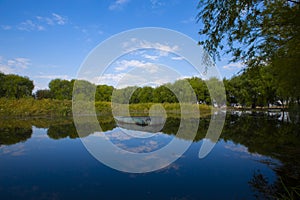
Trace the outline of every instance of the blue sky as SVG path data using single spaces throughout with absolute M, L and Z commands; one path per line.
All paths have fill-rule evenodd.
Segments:
M 198 30 L 201 25 L 196 23 L 195 17 L 197 14 L 197 1 L 175 0 L 166 1 L 158 0 L 87 0 L 83 1 L 73 0 L 66 1 L 62 0 L 40 1 L 28 0 L 24 1 L 16 0 L 0 0 L 0 71 L 6 73 L 13 73 L 28 77 L 34 81 L 36 87 L 35 90 L 46 88 L 50 80 L 56 78 L 69 79 L 76 78 L 80 66 L 90 51 L 94 48 L 101 42 L 115 34 L 134 28 L 149 27 L 161 27 L 171 29 L 185 34 L 195 40 L 199 40 Z M 228 58 L 222 58 L 222 61 L 217 61 L 217 66 L 222 76 L 229 78 L 240 70 L 242 65 L 238 63 L 227 65 Z M 101 83 L 113 84 L 109 77 L 114 79 L 120 74 L 116 71 L 111 73 Z M 142 61 L 146 63 L 151 60 L 155 60 L 155 52 L 150 52 L 147 57 L 148 61 Z

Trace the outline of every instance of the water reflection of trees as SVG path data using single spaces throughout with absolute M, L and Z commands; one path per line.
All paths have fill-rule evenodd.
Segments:
M 287 197 L 293 192 L 293 195 L 297 195 L 296 191 L 299 186 L 300 174 L 300 125 L 299 120 L 285 120 L 280 113 L 264 113 L 243 113 L 227 114 L 225 125 L 220 138 L 226 141 L 233 141 L 234 143 L 241 144 L 248 148 L 249 152 L 272 157 L 281 161 L 281 165 L 264 162 L 271 167 L 279 177 L 274 183 L 268 182 L 263 174 L 259 172 L 254 173 L 252 178 L 249 182 L 250 186 L 254 189 L 257 194 L 264 198 Z M 74 123 L 71 118 L 51 119 L 44 118 L 45 119 L 20 119 L 0 120 L 0 145 L 7 145 L 14 144 L 28 140 L 32 134 L 32 126 L 40 128 L 48 128 L 47 133 L 50 138 L 54 139 L 67 138 L 79 138 Z M 192 120 L 185 121 L 186 126 L 184 130 L 189 130 L 186 127 L 199 125 L 197 134 L 193 141 L 197 142 L 201 140 L 205 137 L 210 122 L 210 118 L 202 119 L 198 125 Z M 180 118 L 168 118 L 162 130 L 164 134 L 175 135 L 178 131 L 181 120 Z M 113 130 L 116 126 L 114 119 L 111 115 L 110 117 L 99 118 L 99 123 L 103 131 Z M 86 124 L 87 130 L 86 136 L 93 133 L 98 130 L 98 125 L 89 124 L 87 120 Z M 181 139 L 191 140 L 190 133 L 186 131 L 186 133 L 181 135 Z M 296 116 L 291 119 L 298 119 Z
M 272 157 L 281 161 L 281 165 L 276 165 L 266 162 L 264 163 L 268 165 L 274 170 L 278 178 L 274 183 L 270 183 L 261 172 L 255 172 L 249 183 L 259 197 L 269 199 L 279 198 L 282 199 L 286 198 L 291 199 L 299 198 L 300 163 L 300 135 L 299 130 L 300 126 L 299 121 L 291 121 L 283 120 L 281 114 L 252 113 L 253 114 L 233 115 L 227 115 L 226 123 L 223 132 L 221 136 L 225 141 L 228 140 L 241 144 L 247 147 L 249 152 L 256 153 Z
M 30 126 L 30 128 L 12 127 L 1 127 L 0 130 L 0 146 L 5 145 L 10 145 L 25 141 L 30 138 L 32 134 L 32 130 Z
M 285 117 L 288 113 L 273 113 L 251 112 L 247 113 L 235 113 L 237 114 L 227 113 L 226 120 L 220 139 L 227 141 L 232 141 L 237 144 L 245 145 L 250 153 L 256 153 L 277 159 L 282 163 L 271 163 L 267 161 L 263 162 L 272 168 L 277 175 L 277 180 L 273 183 L 269 182 L 261 172 L 255 172 L 249 183 L 254 190 L 258 198 L 271 199 L 285 199 L 283 198 L 293 199 L 300 198 L 300 187 L 299 183 L 300 177 L 300 124 L 298 118 L 293 117 L 289 120 Z M 165 125 L 162 131 L 167 134 L 175 134 L 179 128 L 180 119 L 173 118 L 167 120 Z M 210 118 L 200 120 L 198 131 L 194 141 L 199 141 L 204 138 L 209 124 Z M 189 139 L 187 137 L 182 139 Z
M 74 123 L 72 120 L 67 123 L 63 124 L 58 124 L 50 125 L 48 130 L 47 131 L 48 136 L 53 139 L 59 139 L 68 137 L 73 139 L 79 137 Z M 112 117 L 103 121 L 105 120 L 97 119 L 99 120 L 99 125 L 98 124 L 93 124 L 89 122 L 84 122 L 86 133 L 85 135 L 81 135 L 81 137 L 84 137 L 94 133 L 94 132 L 99 131 L 99 126 L 100 125 L 102 131 L 108 131 L 114 129 L 116 126 L 116 124 Z
M 47 134 L 50 138 L 55 139 L 59 139 L 68 137 L 73 139 L 79 137 L 77 133 L 76 128 L 72 119 L 72 118 L 26 118 L 21 119 L 2 119 L 0 122 L 0 145 L 6 145 L 15 144 L 20 142 L 24 142 L 32 137 L 32 127 L 41 128 L 47 129 Z M 101 129 L 104 131 L 113 130 L 116 126 L 115 122 L 112 116 L 110 117 L 102 118 L 98 118 Z M 87 134 L 84 136 L 87 136 L 99 130 L 99 126 L 94 124 L 86 122 L 87 130 Z

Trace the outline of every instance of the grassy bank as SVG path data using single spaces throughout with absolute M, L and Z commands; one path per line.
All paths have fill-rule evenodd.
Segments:
M 15 99 L 11 99 L 1 98 L 0 101 L 0 116 L 3 117 L 16 117 L 39 116 L 67 116 L 71 115 L 72 111 L 71 108 L 73 103 L 69 100 L 52 100 L 50 99 L 36 100 L 32 98 Z
M 0 98 L 0 118 L 11 117 L 45 117 L 68 116 L 72 116 L 72 100 L 62 100 L 48 99 L 36 100 L 32 98 L 16 99 L 12 99 Z M 148 115 L 150 108 L 153 108 L 154 103 L 144 103 L 140 104 L 129 104 L 129 113 L 136 116 L 141 115 Z M 95 105 L 96 112 L 98 116 L 103 116 L 112 115 L 112 104 L 109 102 L 96 102 Z M 181 106 L 177 103 L 163 103 L 165 104 L 160 104 L 164 109 L 168 116 L 173 116 L 180 115 L 181 111 Z M 189 106 L 188 109 L 183 108 L 182 110 L 199 109 L 201 114 L 201 116 L 210 114 L 211 108 L 205 105 L 198 105 L 182 105 L 185 106 Z M 115 115 L 125 115 L 127 109 L 128 105 L 120 104 L 114 104 L 113 110 Z M 80 107 L 82 108 L 82 114 L 84 114 L 87 109 L 87 106 L 92 104 L 87 103 L 85 106 L 84 102 Z M 156 111 L 160 112 L 160 108 L 155 107 L 154 114 Z M 193 115 L 193 113 L 189 113 L 189 114 Z

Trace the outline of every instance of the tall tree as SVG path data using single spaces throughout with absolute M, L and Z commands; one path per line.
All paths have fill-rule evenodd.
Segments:
M 187 79 L 189 83 L 193 89 L 196 95 L 198 103 L 207 103 L 209 104 L 211 102 L 209 92 L 206 83 L 204 81 L 197 77 L 193 77 L 188 79 Z
M 0 97 L 15 98 L 29 97 L 32 95 L 32 91 L 34 87 L 33 81 L 28 78 L 29 77 L 24 77 L 12 74 L 5 75 L 1 73 L 0 74 L 0 82 L 1 80 L 0 87 Z
M 154 89 L 153 96 L 153 101 L 156 103 L 166 103 L 164 102 L 173 103 L 178 102 L 178 100 L 175 95 L 169 88 L 171 88 L 171 84 L 166 84 L 161 86 L 160 86 Z
M 232 54 L 233 58 L 231 61 L 241 61 L 245 63 L 250 67 L 271 65 L 277 80 L 277 85 L 281 85 L 285 91 L 290 91 L 290 95 L 296 98 L 300 97 L 300 69 L 299 65 L 300 61 L 300 0 L 240 0 L 236 1 L 230 0 L 201 0 L 198 5 L 199 12 L 197 20 L 202 22 L 199 33 L 201 36 L 199 43 L 204 45 L 204 47 L 214 59 L 220 58 L 220 52 Z
M 95 100 L 96 101 L 103 101 L 110 102 L 111 100 L 111 98 L 114 88 L 113 86 L 102 85 L 98 85 L 96 89 Z
M 67 80 L 55 79 L 51 81 L 50 80 L 49 87 L 51 92 L 53 96 L 53 98 L 61 100 L 66 99 L 71 100 L 72 98 L 73 82 Z

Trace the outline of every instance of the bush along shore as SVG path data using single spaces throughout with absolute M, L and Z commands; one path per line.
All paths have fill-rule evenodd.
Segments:
M 67 100 L 45 99 L 37 100 L 33 98 L 24 98 L 16 99 L 0 98 L 0 118 L 23 117 L 43 117 L 72 116 L 72 100 Z M 149 110 L 156 103 L 151 103 L 125 104 L 113 104 L 113 107 L 111 102 L 95 102 L 94 104 L 88 103 L 80 105 L 80 108 L 82 108 L 82 113 L 77 110 L 78 114 L 82 114 L 84 115 L 88 105 L 94 105 L 97 116 L 120 115 L 124 115 L 125 111 L 129 108 L 129 114 L 135 116 L 149 115 Z M 168 116 L 180 116 L 182 111 L 184 112 L 184 108 L 181 112 L 181 107 L 179 103 L 163 103 L 158 105 L 160 105 L 164 108 L 165 112 Z M 208 115 L 211 113 L 211 106 L 205 105 L 191 104 L 187 104 L 193 107 L 194 110 L 199 109 L 201 116 Z M 190 117 L 196 116 L 197 112 L 195 112 L 195 116 L 192 112 Z M 157 114 L 161 114 L 159 110 L 156 110 L 160 113 Z

